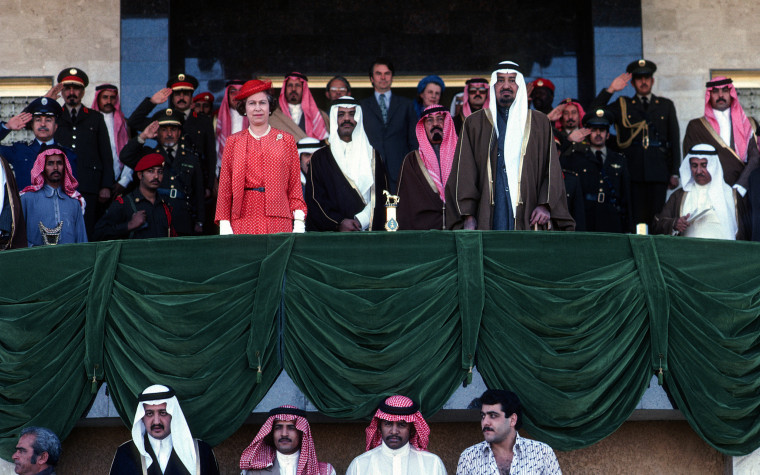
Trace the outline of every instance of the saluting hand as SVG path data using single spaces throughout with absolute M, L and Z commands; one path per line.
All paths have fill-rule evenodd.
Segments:
M 548 114 L 547 115 L 548 119 L 552 122 L 554 122 L 560 119 L 567 104 L 563 102 L 556 107 Z
M 140 138 L 144 141 L 148 139 L 153 139 L 157 137 L 157 133 L 159 128 L 159 124 L 158 121 L 152 121 L 140 134 Z
M 623 90 L 627 86 L 632 77 L 632 73 L 624 73 L 613 79 L 613 80 L 607 90 L 610 94 Z
M 56 100 L 61 96 L 61 92 L 64 86 L 62 83 L 60 83 L 55 85 L 48 90 L 44 96 L 51 99 Z
M 32 114 L 27 112 L 23 112 L 13 117 L 6 122 L 6 127 L 11 130 L 17 131 L 22 129 L 32 118 Z
M 173 90 L 170 88 L 163 88 L 156 92 L 150 99 L 152 103 L 157 105 L 166 102 L 172 94 Z
M 568 139 L 573 142 L 582 142 L 590 133 L 592 129 L 586 128 L 580 128 L 573 131 L 568 135 Z

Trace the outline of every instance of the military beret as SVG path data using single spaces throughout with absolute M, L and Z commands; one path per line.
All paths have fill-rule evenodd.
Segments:
M 213 103 L 214 101 L 214 97 L 211 93 L 207 92 L 205 92 L 197 95 L 193 97 L 192 101 L 193 103 L 200 102 L 204 102 Z
M 134 169 L 135 172 L 139 172 L 158 166 L 164 166 L 164 156 L 158 153 L 153 152 L 147 154 L 140 159 Z
M 173 125 L 181 127 L 184 121 L 184 115 L 182 112 L 176 111 L 168 107 L 167 109 L 160 111 L 153 116 L 151 120 L 158 121 L 159 125 Z
M 638 60 L 630 63 L 626 68 L 626 72 L 630 73 L 636 76 L 651 76 L 655 72 L 657 68 L 656 64 L 651 61 L 643 59 Z
M 553 92 L 555 92 L 555 86 L 550 80 L 543 78 L 538 78 L 533 81 L 529 84 L 533 84 L 534 88 L 538 87 L 542 87 L 550 89 Z
M 53 116 L 57 118 L 61 116 L 62 112 L 62 108 L 58 102 L 47 97 L 39 97 L 30 103 L 23 111 L 36 115 L 44 115 Z
M 166 87 L 175 90 L 193 90 L 197 89 L 198 85 L 198 81 L 195 77 L 182 73 L 173 76 L 166 82 Z
M 68 84 L 77 85 L 83 87 L 88 87 L 89 81 L 87 74 L 83 71 L 79 69 L 75 68 L 66 68 L 59 73 L 57 79 L 58 83 L 63 84 Z
M 608 129 L 612 122 L 612 117 L 609 112 L 602 108 L 597 108 L 596 110 L 590 111 L 584 115 L 582 122 L 583 126 L 587 128 L 599 128 Z

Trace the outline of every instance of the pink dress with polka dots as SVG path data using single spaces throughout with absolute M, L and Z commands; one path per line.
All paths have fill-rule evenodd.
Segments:
M 221 169 L 215 221 L 229 220 L 234 234 L 262 234 L 293 231 L 293 211 L 299 209 L 306 213 L 306 206 L 303 199 L 300 178 L 300 163 L 295 141 L 291 135 L 273 128 L 265 135 L 257 140 L 247 129 L 229 136 L 224 151 Z

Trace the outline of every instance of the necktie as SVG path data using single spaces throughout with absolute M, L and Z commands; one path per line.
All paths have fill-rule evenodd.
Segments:
M 379 107 L 380 107 L 383 120 L 384 124 L 387 124 L 388 115 L 388 111 L 387 107 L 386 98 L 384 94 L 380 94 L 379 99 Z
M 649 102 L 648 98 L 644 96 L 644 97 L 641 98 L 643 105 L 645 111 L 648 110 Z
M 77 110 L 75 109 L 71 109 L 71 117 L 73 123 L 76 120 Z
M 603 164 L 603 155 L 601 151 L 599 150 L 598 149 L 595 153 L 597 161 L 598 159 L 599 164 Z
M 173 147 L 166 147 L 166 151 L 169 157 L 170 158 L 174 158 L 174 151 Z

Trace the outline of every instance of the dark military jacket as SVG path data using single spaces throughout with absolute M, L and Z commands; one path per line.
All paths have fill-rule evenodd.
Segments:
M 74 121 L 72 120 L 67 108 L 63 108 L 63 113 L 57 122 L 58 126 L 55 135 L 55 141 L 73 150 L 77 156 L 77 164 L 76 177 L 79 183 L 78 190 L 82 193 L 92 193 L 97 194 L 101 188 L 109 188 L 114 184 L 113 157 L 107 128 L 102 113 L 82 106 Z
M 632 182 L 652 182 L 667 183 L 672 175 L 677 175 L 681 159 L 679 127 L 674 104 L 669 99 L 652 95 L 649 106 L 646 110 L 638 97 L 622 97 L 607 106 L 612 95 L 604 88 L 592 103 L 590 110 L 605 108 L 612 114 L 618 140 L 619 150 L 628 160 L 628 168 Z M 642 122 L 647 123 L 648 131 L 642 129 L 638 134 L 634 134 L 638 128 L 635 124 Z M 629 145 L 625 146 L 629 140 Z
M 144 197 L 138 188 L 128 194 L 117 196 L 105 213 L 97 223 L 94 229 L 95 240 L 118 239 L 142 239 L 175 236 L 172 224 L 171 208 L 164 200 L 159 197 L 152 203 Z M 146 211 L 146 220 L 142 227 L 132 231 L 128 231 L 128 224 L 134 213 L 142 210 Z
M 174 153 L 175 157 L 171 158 L 164 147 L 151 148 L 140 144 L 137 138 L 133 138 L 126 144 L 121 153 L 121 161 L 132 168 L 145 153 L 154 152 L 164 155 L 164 168 L 163 179 L 158 191 L 161 196 L 172 208 L 173 226 L 179 235 L 193 235 L 195 222 L 204 222 L 205 210 L 203 176 L 199 157 L 193 147 L 187 147 L 183 138 L 178 144 Z

